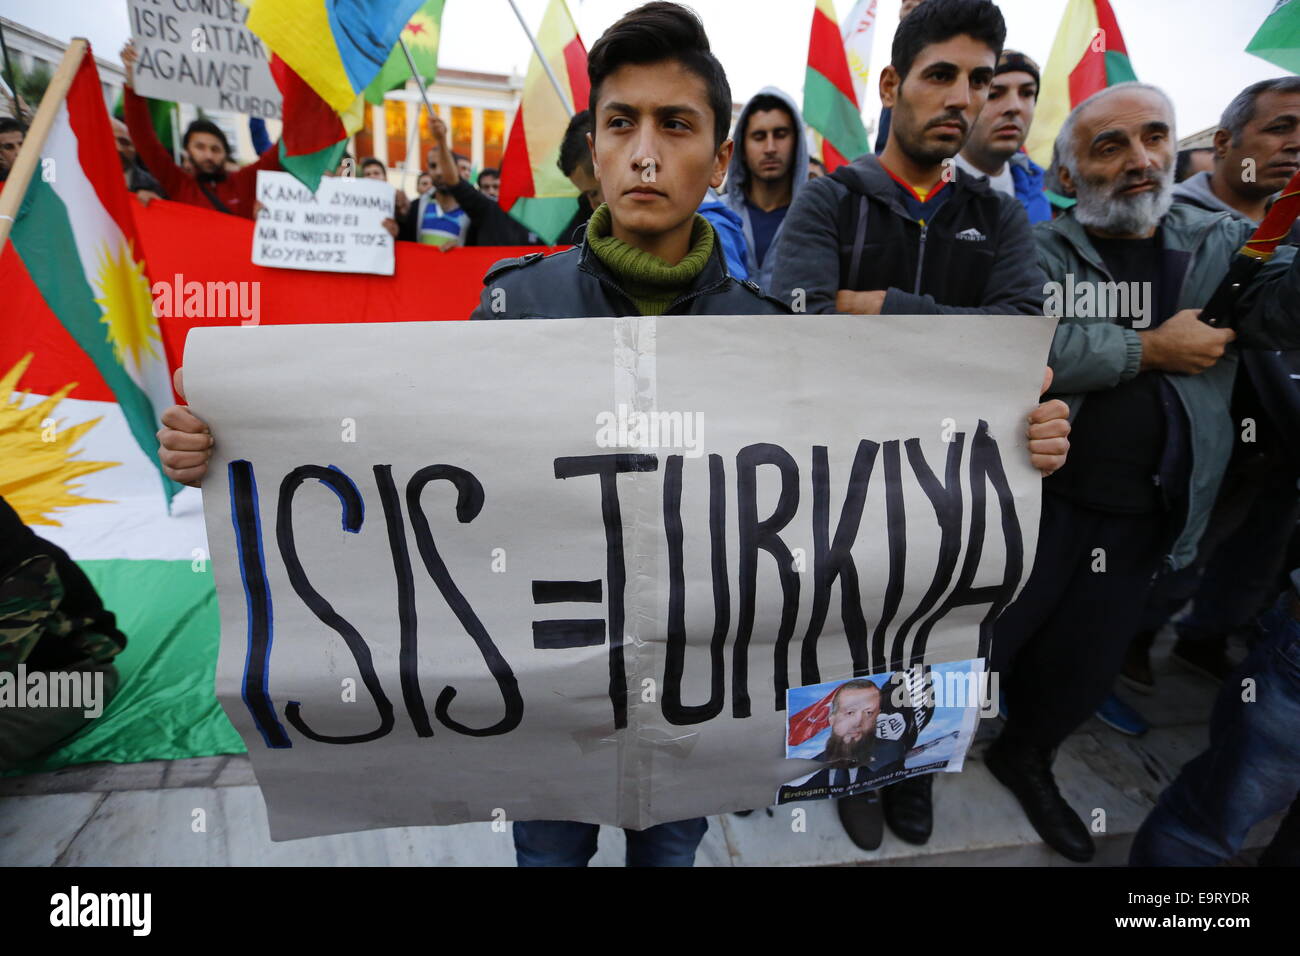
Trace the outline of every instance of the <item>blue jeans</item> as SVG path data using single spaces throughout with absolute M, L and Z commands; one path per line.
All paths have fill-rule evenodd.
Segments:
M 530 821 L 513 823 L 513 830 L 518 866 L 523 867 L 548 866 L 571 867 L 585 867 L 597 850 L 598 825 L 563 821 Z M 693 867 L 696 851 L 709 825 L 705 818 L 693 818 L 654 826 L 642 831 L 624 830 L 627 840 L 626 865 L 630 867 Z
M 1131 866 L 1210 866 L 1227 861 L 1238 853 L 1251 827 L 1290 807 L 1292 811 L 1260 862 L 1300 866 L 1300 746 L 1300 625 L 1290 613 L 1290 592 L 1260 618 L 1265 634 L 1233 676 L 1224 681 L 1211 717 L 1209 748 L 1189 762 L 1166 791 L 1139 830 L 1131 850 Z M 1254 680 L 1254 701 L 1243 701 L 1243 679 Z

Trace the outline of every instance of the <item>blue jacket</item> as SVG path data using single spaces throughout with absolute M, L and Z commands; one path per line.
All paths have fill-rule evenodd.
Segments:
M 744 233 L 744 223 L 740 216 L 726 205 L 713 189 L 709 189 L 697 212 L 710 222 L 714 229 L 715 235 L 722 248 L 729 271 L 734 278 L 744 280 L 751 276 L 746 263 L 747 249 Z
M 1031 225 L 1052 219 L 1051 205 L 1044 191 L 1044 170 L 1032 161 L 1028 155 L 1019 151 L 1009 161 L 1010 169 L 1017 197 L 1025 209 Z

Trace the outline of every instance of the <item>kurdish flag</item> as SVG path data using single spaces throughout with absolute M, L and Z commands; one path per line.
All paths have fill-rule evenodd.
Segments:
M 1300 0 L 1278 0 L 1274 8 L 1246 47 L 1247 52 L 1294 73 L 1300 73 Z
M 855 93 L 853 75 L 850 71 L 844 45 L 832 0 L 815 0 L 804 89 L 803 115 L 805 122 L 822 136 L 823 160 L 829 172 L 871 150 Z
M 559 151 L 570 117 L 535 51 L 529 64 L 519 106 L 511 127 L 501 167 L 500 205 L 547 243 L 553 243 L 577 209 L 577 191 L 557 166 Z M 562 88 L 567 102 L 576 113 L 587 108 L 590 95 L 586 51 L 564 0 L 550 0 L 535 39 Z
M 1111 85 L 1136 79 L 1117 21 L 1108 0 L 1069 0 L 1043 72 L 1034 122 L 1025 148 L 1034 161 L 1045 168 L 1050 165 L 1055 138 L 1070 111 L 1087 97 Z
M 125 423 L 136 444 L 152 462 L 169 500 L 180 487 L 163 475 L 156 455 L 159 414 L 173 402 L 171 378 L 157 319 L 153 313 L 150 287 L 95 63 L 88 47 L 42 148 L 40 170 L 34 175 L 20 206 L 11 233 L 12 243 L 41 296 L 79 347 L 90 357 L 121 409 Z
M 420 76 L 426 84 L 434 81 L 437 71 L 442 16 L 445 0 L 428 0 L 411 17 L 399 36 L 407 45 Z M 411 76 L 410 66 L 400 46 L 395 46 L 380 72 L 365 89 L 365 98 L 369 103 L 382 104 L 385 92 L 402 87 Z
M 321 176 L 335 168 L 346 147 L 347 138 L 364 124 L 364 91 L 383 70 L 404 28 L 424 0 L 243 0 L 251 8 L 246 26 L 263 40 L 272 53 L 271 72 L 283 96 L 284 131 L 280 149 L 281 165 L 314 192 Z

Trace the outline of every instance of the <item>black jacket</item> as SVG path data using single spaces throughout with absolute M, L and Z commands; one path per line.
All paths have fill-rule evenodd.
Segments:
M 539 238 L 514 219 L 494 201 L 472 185 L 469 181 L 462 179 L 446 191 L 466 214 L 470 223 L 465 239 L 464 246 L 512 246 L 541 244 Z M 420 226 L 420 196 L 410 204 L 408 212 L 399 223 L 399 240 L 418 241 Z
M 632 316 L 641 314 L 628 294 L 621 289 L 616 279 L 583 240 L 571 249 L 547 256 L 539 252 L 498 262 L 486 274 L 480 304 L 470 319 L 515 319 Z M 728 273 L 720 244 L 715 243 L 713 255 L 689 288 L 672 303 L 664 314 L 714 315 L 765 315 L 789 313 L 782 303 L 763 294 L 753 282 L 735 279 Z
M 983 313 L 990 314 L 1042 314 L 1044 278 L 1038 266 L 1036 249 L 1026 214 L 1018 200 L 995 192 L 985 181 L 955 169 L 956 178 L 942 187 L 953 192 L 924 227 L 909 215 L 899 197 L 897 184 L 874 156 L 866 155 L 803 188 L 791 206 L 776 252 L 778 258 L 771 291 L 778 298 L 810 313 L 835 313 L 835 295 L 841 289 L 859 291 L 888 290 L 882 312 L 889 314 Z

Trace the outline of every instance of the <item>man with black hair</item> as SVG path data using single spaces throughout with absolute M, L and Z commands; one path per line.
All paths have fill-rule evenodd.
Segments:
M 210 120 L 199 118 L 189 124 L 182 138 L 182 149 L 193 167 L 194 175 L 188 174 L 158 140 L 146 100 L 136 94 L 133 88 L 133 70 L 139 54 L 129 42 L 122 48 L 121 57 L 127 76 L 123 92 L 124 116 L 132 140 L 141 159 L 172 200 L 249 218 L 255 217 L 257 174 L 259 170 L 281 170 L 277 147 L 273 147 L 262 154 L 256 162 L 230 173 L 225 169 L 232 152 L 224 132 Z
M 381 181 L 387 181 L 387 169 L 384 163 L 375 157 L 366 157 L 361 160 L 360 166 L 362 178 L 366 178 Z
M 154 198 L 167 198 L 164 188 L 157 181 L 140 163 L 126 124 L 115 117 L 110 117 L 110 123 L 113 129 L 115 142 L 128 190 L 136 194 L 145 205 Z
M 430 233 L 430 221 L 436 218 L 439 223 L 454 216 L 457 229 L 465 222 L 462 234 L 464 246 L 510 246 L 539 244 L 540 240 L 504 210 L 495 199 L 476 189 L 469 179 L 461 176 L 461 167 L 450 150 L 448 130 L 445 121 L 435 117 L 431 125 L 434 146 L 429 150 L 429 171 L 433 174 L 437 192 L 431 196 L 423 196 L 412 208 L 424 210 L 419 220 L 421 241 L 426 241 Z M 405 235 L 410 236 L 411 229 L 408 225 Z
M 499 202 L 500 186 L 500 173 L 498 169 L 492 168 L 486 168 L 479 173 L 476 181 L 479 191 L 495 202 Z
M 788 214 L 778 249 L 772 293 L 794 308 L 816 313 L 897 314 L 1042 314 L 1043 285 L 1029 224 L 1019 203 L 951 164 L 982 112 L 1003 46 L 1005 27 L 1001 13 L 990 0 L 924 0 L 902 21 L 893 39 L 891 64 L 881 72 L 880 96 L 893 113 L 887 143 L 879 158 L 868 155 L 804 186 Z M 891 829 L 907 842 L 926 843 L 932 830 L 931 775 L 899 782 L 884 790 L 883 809 Z M 840 817 L 854 843 L 867 850 L 879 828 L 877 802 L 863 795 L 839 800 Z M 1069 423 L 1042 417 L 1060 413 L 1060 403 L 1047 403 L 1031 419 L 1064 442 Z
M 434 127 L 435 145 L 427 151 L 425 171 L 432 177 L 435 189 L 420 195 L 417 201 L 411 204 L 407 215 L 401 220 L 398 238 L 446 249 L 467 244 L 470 219 L 451 193 L 449 184 L 460 181 L 459 169 L 447 142 L 445 122 L 436 117 Z
M 743 108 L 736 122 L 732 140 L 737 144 L 729 167 L 723 201 L 741 220 L 745 244 L 746 267 L 749 275 L 765 291 L 769 289 L 776 261 L 774 253 L 787 212 L 803 184 L 807 182 L 808 152 L 802 117 L 792 98 L 776 87 L 767 87 L 754 96 Z
M 6 181 L 10 170 L 25 139 L 26 127 L 20 120 L 10 117 L 2 117 L 0 121 L 0 182 Z
M 473 176 L 473 167 L 472 160 L 468 157 L 462 154 L 453 152 L 452 155 L 456 165 L 460 178 L 468 182 L 472 182 Z
M 961 150 L 954 159 L 957 166 L 974 176 L 986 177 L 993 188 L 1017 199 L 1024 207 L 1031 224 L 1052 219 L 1051 206 L 1044 192 L 1044 171 L 1022 149 L 1033 121 L 1039 91 L 1040 73 L 1038 66 L 1031 58 L 1016 50 L 1004 50 L 999 58 L 986 103 Z

